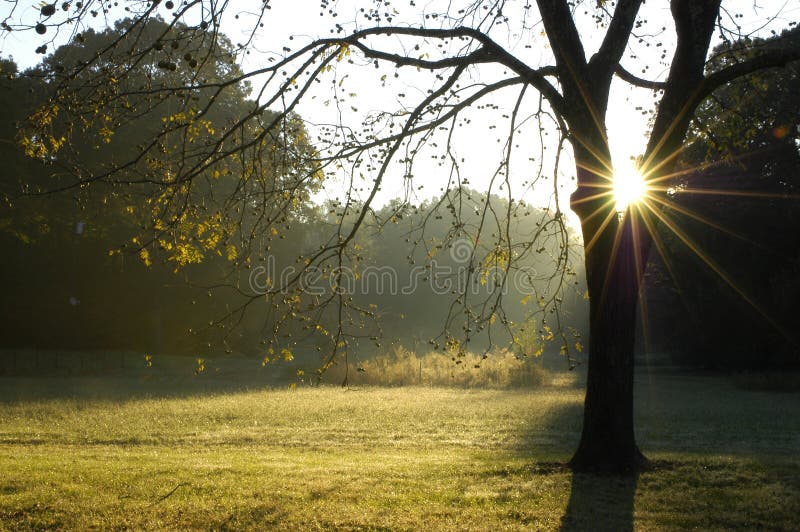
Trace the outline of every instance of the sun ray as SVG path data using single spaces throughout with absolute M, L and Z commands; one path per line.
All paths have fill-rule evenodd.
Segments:
M 585 226 L 585 225 L 593 220 L 597 216 L 608 210 L 608 205 L 613 201 L 609 198 L 601 205 L 596 208 L 582 220 L 581 224 Z M 609 196 L 609 194 L 597 195 L 598 198 L 603 197 Z
M 606 168 L 604 169 L 600 168 L 584 163 L 577 163 L 576 166 L 581 169 L 588 171 L 610 182 L 613 181 L 613 169 L 610 164 L 603 163 Z M 593 184 L 589 183 L 588 186 L 605 186 L 603 185 Z
M 788 340 L 795 344 L 796 343 L 792 336 L 754 300 L 741 288 L 734 281 L 713 259 L 703 252 L 700 248 L 674 221 L 670 220 L 668 216 L 659 209 L 651 209 L 651 212 L 674 234 L 699 258 L 717 275 L 745 301 L 752 307 L 779 332 Z
M 628 170 L 615 164 L 615 170 L 610 176 L 592 169 L 595 174 L 611 181 L 611 199 L 620 217 L 620 222 L 615 239 L 612 260 L 617 260 L 620 238 L 624 233 L 627 220 L 632 224 L 626 238 L 631 238 L 633 247 L 649 237 L 662 261 L 684 307 L 693 316 L 687 292 L 683 291 L 674 265 L 668 256 L 668 247 L 664 238 L 666 234 L 659 226 L 671 233 L 694 255 L 779 333 L 794 345 L 800 347 L 797 338 L 789 333 L 732 277 L 680 227 L 670 212 L 695 221 L 761 249 L 764 245 L 736 232 L 674 200 L 684 195 L 783 200 L 800 200 L 800 194 L 724 189 L 725 184 L 705 181 L 713 187 L 703 188 L 702 184 L 694 183 L 694 178 L 716 168 L 725 173 L 725 169 L 738 160 L 750 157 L 753 153 L 731 155 L 722 160 L 685 167 L 677 162 L 687 144 L 676 146 L 670 143 L 670 138 L 681 120 L 686 117 L 689 101 L 656 139 L 652 139 L 636 173 L 621 177 Z M 633 249 L 636 273 L 641 281 L 638 295 L 643 329 L 646 335 L 649 321 L 644 302 L 643 270 L 647 263 L 647 257 L 641 257 L 638 250 Z M 613 218 L 607 215 L 601 229 L 587 245 L 587 252 Z M 609 193 L 593 195 L 594 200 Z M 597 210 L 609 208 L 607 202 Z M 609 280 L 606 274 L 603 293 Z
M 617 216 L 617 213 L 613 211 L 609 212 L 601 224 L 599 228 L 595 233 L 589 243 L 585 244 L 585 253 L 588 254 L 593 247 L 596 242 L 610 222 Z M 597 215 L 597 213 L 601 212 L 601 209 L 598 209 L 592 216 L 592 217 Z
M 663 147 L 668 141 L 677 127 L 688 115 L 692 114 L 694 100 L 697 92 L 701 90 L 699 86 L 692 95 L 687 99 L 679 112 L 678 111 L 667 126 L 664 132 L 660 134 L 655 146 L 648 145 L 648 157 L 642 162 L 642 168 L 646 168 L 649 174 L 654 174 L 661 168 L 675 159 L 683 150 L 683 143 L 670 153 L 666 154 L 661 153 Z M 658 160 L 658 164 L 652 165 L 655 160 Z
M 611 186 L 607 187 L 596 187 L 594 188 L 607 189 L 603 192 L 601 192 L 592 195 L 583 197 L 574 201 L 575 204 L 580 204 L 585 203 L 592 202 L 598 199 L 604 198 L 610 198 L 612 191 Z
M 764 248 L 762 244 L 754 241 L 727 228 L 699 214 L 694 212 L 687 208 L 682 206 L 678 203 L 663 199 L 655 194 L 648 196 L 648 201 L 652 201 L 702 223 L 710 227 L 737 239 L 741 240 L 757 247 Z
M 631 216 L 631 228 L 634 245 L 635 272 L 637 276 L 639 276 L 644 273 L 644 269 L 646 266 L 646 257 L 644 257 L 644 262 L 639 249 L 635 248 L 636 244 L 640 242 L 640 236 L 639 232 L 641 228 L 639 227 L 638 222 L 639 218 L 643 218 L 646 214 L 646 205 L 644 201 L 640 203 L 634 203 L 632 206 L 638 216 Z
M 611 280 L 610 275 L 614 268 L 618 255 L 619 249 L 619 245 L 622 239 L 624 225 L 619 224 L 615 233 L 611 253 L 611 257 L 609 265 L 608 265 L 604 279 L 603 286 L 600 296 L 601 301 L 605 301 L 609 284 Z M 611 212 L 610 215 L 610 219 L 614 220 L 615 213 Z M 601 234 L 599 230 L 598 235 Z
M 675 288 L 680 303 L 685 310 L 695 322 L 699 321 L 693 308 L 687 301 L 686 295 L 679 277 L 676 273 L 674 266 L 664 243 L 659 232 L 657 231 L 656 224 L 650 217 L 643 215 L 642 219 L 656 249 L 656 252 L 660 257 L 669 277 Z M 643 314 L 645 313 L 646 303 L 643 295 L 640 294 L 640 307 Z M 642 283 L 642 288 L 646 287 L 646 283 Z M 648 206 L 648 209 L 652 207 Z
M 800 199 L 800 195 L 796 194 L 771 193 L 763 192 L 754 192 L 719 189 L 685 188 L 680 188 L 678 192 L 682 194 L 710 195 L 719 196 L 741 197 L 761 199 Z
M 642 163 L 641 170 L 642 173 L 649 182 L 652 178 L 652 176 L 657 174 L 661 168 L 668 164 L 669 164 L 683 152 L 683 146 L 675 150 L 671 153 L 667 155 L 655 165 L 651 167 L 652 160 L 652 156 Z
M 645 302 L 646 283 L 644 283 L 644 273 L 647 266 L 648 257 L 634 249 L 635 255 L 635 260 L 636 274 L 641 281 L 639 284 L 639 289 L 637 293 L 639 313 L 641 317 L 642 333 L 645 346 L 645 354 L 650 353 L 650 329 L 649 318 Z M 632 230 L 634 244 L 640 242 L 638 219 L 641 218 L 645 226 L 644 230 L 649 231 L 647 224 L 648 207 L 645 198 L 641 205 L 635 203 L 633 207 L 637 215 L 632 220 L 633 225 Z
M 676 170 L 666 173 L 661 173 L 656 177 L 652 177 L 651 174 L 655 174 L 655 169 L 651 168 L 647 172 L 643 172 L 650 183 L 655 184 L 682 176 L 691 175 L 700 172 L 705 172 L 711 169 L 729 167 L 733 163 L 747 159 L 755 155 L 769 153 L 769 149 L 765 148 L 763 149 L 750 150 L 746 152 L 727 156 L 714 161 L 705 161 L 701 163 Z M 680 149 L 675 153 L 680 153 Z
M 687 309 L 689 308 L 685 301 L 679 281 L 667 252 L 665 245 L 656 229 L 656 227 L 652 220 L 643 216 L 643 220 L 652 239 L 653 243 L 656 247 L 656 250 L 661 257 L 667 270 L 667 272 L 675 284 L 681 299 Z

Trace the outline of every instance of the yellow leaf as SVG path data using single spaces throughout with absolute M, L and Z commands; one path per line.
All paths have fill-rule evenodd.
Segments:
M 233 244 L 229 244 L 226 248 L 227 259 L 230 261 L 234 261 L 238 257 L 238 253 L 236 248 Z
M 148 250 L 143 248 L 139 251 L 139 256 L 145 265 L 145 266 L 150 267 L 152 264 Z

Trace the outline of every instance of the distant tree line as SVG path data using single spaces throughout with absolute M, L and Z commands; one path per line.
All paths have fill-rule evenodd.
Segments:
M 138 101 L 111 101 L 144 111 L 128 124 L 106 124 L 101 108 L 83 124 L 61 124 L 61 128 L 82 128 L 82 134 L 66 146 L 59 146 L 60 138 L 24 131 L 26 120 L 56 88 L 52 80 L 67 64 L 84 61 L 101 50 L 131 23 L 122 20 L 114 31 L 88 32 L 46 57 L 40 65 L 21 74 L 12 60 L 3 60 L 0 87 L 4 101 L 15 102 L 0 109 L 0 151 L 5 165 L 0 174 L 0 244 L 4 256 L 0 272 L 7 281 L 0 303 L 5 318 L 0 324 L 3 346 L 63 349 L 125 349 L 193 355 L 212 352 L 238 352 L 257 357 L 282 356 L 266 347 L 264 339 L 279 329 L 290 356 L 325 356 L 319 333 L 337 326 L 336 308 L 318 304 L 333 291 L 330 269 L 322 268 L 304 292 L 286 292 L 284 299 L 302 309 L 308 303 L 317 310 L 299 320 L 288 319 L 264 298 L 254 297 L 282 272 L 296 271 L 299 252 L 327 244 L 333 229 L 345 230 L 355 222 L 360 209 L 331 202 L 322 205 L 311 202 L 315 181 L 300 181 L 296 175 L 314 175 L 313 148 L 304 127 L 290 121 L 283 136 L 267 137 L 255 156 L 264 173 L 252 174 L 247 167 L 212 167 L 190 185 L 157 181 L 172 171 L 158 161 L 142 158 L 110 182 L 102 180 L 90 187 L 74 187 L 74 175 L 97 176 L 119 161 L 128 160 L 170 122 L 184 120 L 186 99 L 200 107 L 216 96 L 211 89 L 164 98 L 151 90 L 193 75 L 222 80 L 238 67 L 223 60 L 205 61 L 198 74 L 199 49 L 173 62 L 126 77 L 124 83 L 140 88 Z M 497 346 L 512 346 L 519 357 L 536 357 L 545 352 L 569 355 L 572 364 L 580 360 L 587 317 L 584 275 L 566 267 L 559 237 L 548 240 L 549 233 L 560 230 L 548 210 L 519 203 L 511 210 L 508 200 L 461 187 L 435 199 L 415 204 L 399 201 L 371 211 L 350 252 L 338 264 L 357 318 L 378 317 L 353 324 L 362 332 L 351 339 L 351 347 L 367 356 L 397 342 L 413 349 L 454 351 L 451 330 L 475 340 L 464 348 L 478 352 Z M 197 142 L 209 142 L 220 128 L 252 104 L 245 84 L 198 121 Z M 468 276 L 472 285 L 460 309 L 482 314 L 489 305 L 501 332 L 486 336 L 464 329 L 463 315 L 453 311 L 453 300 Z M 182 28 L 151 20 L 132 47 L 158 39 L 167 44 L 181 39 Z M 290 207 L 274 217 L 270 205 L 258 205 L 259 192 L 250 188 L 291 188 Z M 479 226 L 485 235 L 511 233 L 516 247 L 498 247 L 493 237 L 480 242 L 467 237 Z M 558 313 L 542 302 L 558 296 Z M 266 230 L 257 228 L 262 218 L 270 220 Z M 62 120 L 57 112 L 40 120 Z M 108 90 L 87 85 L 85 91 Z
M 335 327 L 335 308 L 324 308 L 303 322 L 288 321 L 265 300 L 251 303 L 255 268 L 269 264 L 278 273 L 297 263 L 298 250 L 326 244 L 333 228 L 347 229 L 359 213 L 359 207 L 312 203 L 313 183 L 293 181 L 295 174 L 315 172 L 308 162 L 314 147 L 298 120 L 283 138 L 266 138 L 257 158 L 274 181 L 243 185 L 245 169 L 209 168 L 192 190 L 165 189 L 190 200 L 191 208 L 175 216 L 173 203 L 154 204 L 150 174 L 156 161 L 143 160 L 125 173 L 136 186 L 68 188 L 73 172 L 100 174 L 116 160 L 127 160 L 165 121 L 180 120 L 181 106 L 169 100 L 147 101 L 139 121 L 108 128 L 98 119 L 70 147 L 82 168 L 64 168 L 50 148 L 61 139 L 25 136 L 19 127 L 53 89 L 50 79 L 65 63 L 84 60 L 114 38 L 114 31 L 85 34 L 21 76 L 12 60 L 0 61 L 2 99 L 13 104 L 0 107 L 0 201 L 1 274 L 6 281 L 0 303 L 5 319 L 0 322 L 3 345 L 66 349 L 126 349 L 194 355 L 201 352 L 234 351 L 258 357 L 265 355 L 264 339 L 278 326 L 296 354 L 326 349 L 308 330 Z M 651 257 L 644 294 L 646 343 L 664 349 L 678 364 L 723 369 L 797 367 L 800 318 L 794 304 L 800 294 L 800 219 L 796 207 L 799 174 L 800 68 L 795 64 L 781 70 L 769 71 L 725 85 L 701 106 L 688 148 L 682 153 L 679 174 L 669 183 L 672 205 L 666 208 L 680 230 L 662 226 Z M 468 348 L 478 352 L 494 345 L 513 345 L 521 357 L 560 352 L 579 362 L 587 320 L 585 274 L 557 264 L 566 276 L 550 276 L 559 257 L 558 238 L 545 245 L 551 212 L 525 205 L 507 220 L 508 200 L 463 188 L 414 206 L 400 201 L 370 212 L 365 228 L 356 236 L 356 252 L 343 257 L 354 306 L 379 320 L 358 324 L 363 332 L 352 345 L 367 356 L 394 342 L 412 349 L 448 349 L 448 330 L 466 327 L 453 310 L 453 295 L 445 287 L 459 281 L 459 268 L 473 268 L 474 297 L 466 306 L 483 315 L 482 306 L 496 305 L 496 319 L 508 326 L 496 335 L 476 335 Z M 223 217 L 252 210 L 269 218 L 268 207 L 256 206 L 248 187 L 283 185 L 298 192 L 260 240 L 246 242 L 258 222 L 231 223 Z M 199 49 L 174 62 L 125 80 L 146 87 L 195 74 Z M 245 84 L 210 114 L 198 136 L 209 135 L 251 103 Z M 463 227 L 481 225 L 484 234 L 509 232 L 515 243 L 537 242 L 537 250 L 505 250 L 464 237 Z M 560 291 L 559 282 L 570 286 L 560 300 L 560 312 L 539 312 L 539 300 Z M 237 67 L 223 61 L 205 61 L 204 76 L 221 78 Z M 736 43 L 714 50 L 719 69 L 738 60 Z M 141 230 L 172 221 L 175 226 L 143 243 Z M 779 47 L 798 40 L 797 29 L 760 44 Z M 267 250 L 251 263 L 240 264 L 246 246 Z M 501 277 L 508 252 L 527 256 Z M 156 35 L 168 30 L 152 21 L 146 30 Z M 215 95 L 201 92 L 190 96 L 201 104 Z M 295 160 L 278 159 L 272 154 L 298 153 Z M 489 295 L 503 290 L 502 306 Z M 325 297 L 306 293 L 299 300 Z M 326 271 L 316 281 L 326 286 Z M 463 262 L 463 252 L 475 254 Z

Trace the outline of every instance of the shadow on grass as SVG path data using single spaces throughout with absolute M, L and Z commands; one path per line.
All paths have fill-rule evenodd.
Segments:
M 80 376 L 0 377 L 0 405 L 34 400 L 83 399 L 114 401 L 125 401 L 146 398 L 183 398 L 207 395 L 230 394 L 257 390 L 276 389 L 285 389 L 288 384 L 268 375 L 219 376 L 215 375 L 186 376 L 160 375 L 156 373 L 150 375 Z
M 547 455 L 546 461 L 562 455 L 566 463 L 568 453 L 576 448 L 579 440 L 582 423 L 583 407 L 582 401 L 569 402 L 563 401 L 557 403 L 557 406 L 549 408 L 542 416 L 537 416 L 526 424 L 526 428 L 520 435 L 520 451 L 527 456 L 542 457 Z
M 561 531 L 605 530 L 613 530 L 618 531 L 633 530 L 634 510 L 634 501 L 638 476 L 622 476 L 574 473 L 571 480 L 570 498 L 565 514 L 561 517 Z
M 624 476 L 582 473 L 572 473 L 569 500 L 566 511 L 561 519 L 560 529 L 566 531 L 599 530 L 633 530 L 634 499 L 639 476 Z M 528 452 L 537 457 L 548 457 L 563 456 L 563 462 L 542 462 L 533 467 L 536 473 L 542 473 L 541 469 L 565 471 L 569 469 L 566 462 L 570 454 L 578 445 L 582 423 L 583 409 L 582 401 L 563 403 L 545 414 L 544 419 L 531 424 L 532 429 L 523 436 L 524 452 Z

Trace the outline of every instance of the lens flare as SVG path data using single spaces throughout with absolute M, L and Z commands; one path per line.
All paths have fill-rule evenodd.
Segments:
M 643 199 L 647 191 L 645 179 L 632 162 L 623 165 L 614 171 L 613 192 L 617 211 L 622 212 L 626 211 L 630 205 Z

